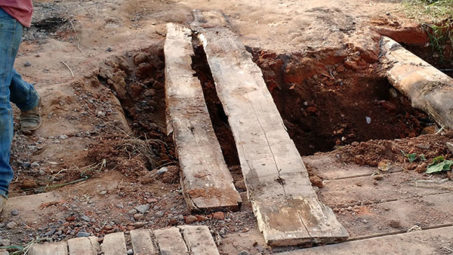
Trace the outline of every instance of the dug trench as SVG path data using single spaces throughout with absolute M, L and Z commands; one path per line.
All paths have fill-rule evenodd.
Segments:
M 228 124 L 228 119 L 216 94 L 215 87 L 203 49 L 195 39 L 194 43 L 193 72 L 201 81 L 210 116 L 225 159 L 244 202 L 240 211 L 192 214 L 186 208 L 179 183 L 179 171 L 177 157 L 171 136 L 167 136 L 165 116 L 164 63 L 163 44 L 159 43 L 148 48 L 111 57 L 103 62 L 99 69 L 73 85 L 75 92 L 90 103 L 88 109 L 94 116 L 87 116 L 86 120 L 99 119 L 98 130 L 84 157 L 76 159 L 78 167 L 73 171 L 61 172 L 58 179 L 49 179 L 33 174 L 24 177 L 36 178 L 39 185 L 45 187 L 68 183 L 79 179 L 82 175 L 94 179 L 119 172 L 123 179 L 116 189 L 106 194 L 94 194 L 88 205 L 80 199 L 75 199 L 56 205 L 62 214 L 46 227 L 11 233 L 11 241 L 28 242 L 33 235 L 60 240 L 77 236 L 80 231 L 87 232 L 100 237 L 108 233 L 139 228 L 159 228 L 187 223 L 209 225 L 216 237 L 239 232 L 248 232 L 257 228 L 251 206 L 246 197 L 246 191 L 232 134 Z M 376 166 L 384 159 L 400 164 L 406 169 L 424 171 L 425 162 L 408 162 L 406 153 L 424 154 L 427 162 L 439 155 L 452 156 L 444 144 L 452 135 L 435 134 L 436 126 L 425 113 L 412 108 L 408 99 L 393 89 L 381 73 L 377 57 L 373 58 L 349 45 L 342 48 L 301 53 L 281 54 L 253 48 L 247 48 L 256 64 L 261 68 L 265 81 L 290 135 L 302 156 L 333 151 L 343 163 Z M 322 188 L 323 182 L 317 175 L 311 174 L 312 185 Z M 251 243 L 250 252 L 268 252 L 265 248 Z M 146 204 L 150 206 L 146 213 L 137 212 L 135 205 Z M 107 102 L 119 105 L 119 111 L 99 106 Z M 95 210 L 90 207 L 97 199 L 103 203 Z M 19 193 L 22 188 L 19 181 L 11 188 Z M 43 192 L 39 189 L 28 189 L 26 193 Z M 83 216 L 89 216 L 92 223 L 83 220 Z M 114 119 L 115 111 L 120 114 Z

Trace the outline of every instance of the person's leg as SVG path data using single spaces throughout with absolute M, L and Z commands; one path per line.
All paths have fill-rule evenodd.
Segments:
M 21 41 L 23 26 L 0 8 L 0 195 L 7 197 L 9 185 L 13 177 L 13 172 L 10 163 L 10 152 L 13 135 L 13 126 L 12 109 L 10 103 L 10 86 L 13 72 L 12 72 L 15 59 Z
M 40 98 L 37 92 L 34 88 L 32 84 L 28 83 L 22 79 L 22 78 L 13 68 L 12 80 L 10 86 L 10 98 L 11 102 L 15 103 L 21 111 L 20 120 L 20 128 L 23 133 L 27 134 L 31 134 L 31 132 L 39 128 L 41 124 L 40 109 Z
M 23 80 L 21 76 L 17 71 L 13 69 L 12 74 L 12 78 L 10 86 L 10 101 L 14 103 L 22 112 L 29 111 L 33 109 L 38 106 L 39 100 L 39 96 L 33 85 Z

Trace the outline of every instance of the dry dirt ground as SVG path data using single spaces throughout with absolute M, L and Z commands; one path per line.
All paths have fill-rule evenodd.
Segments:
M 395 0 L 367 0 L 361 1 L 339 0 L 267 0 L 199 1 L 111 0 L 94 1 L 34 0 L 35 11 L 32 29 L 27 30 L 15 66 L 26 80 L 35 84 L 42 97 L 43 106 L 43 126 L 29 137 L 16 130 L 12 151 L 12 162 L 16 175 L 11 187 L 11 197 L 0 227 L 1 244 L 25 245 L 37 239 L 61 240 L 89 234 L 101 237 L 107 233 L 145 227 L 154 229 L 186 223 L 210 225 L 222 254 L 237 254 L 243 250 L 252 254 L 271 254 L 273 250 L 264 244 L 245 194 L 245 190 L 231 134 L 217 98 L 202 50 L 198 46 L 193 66 L 203 84 L 213 122 L 226 159 L 244 202 L 240 211 L 235 212 L 191 214 L 186 208 L 180 189 L 178 163 L 171 138 L 166 135 L 165 122 L 163 42 L 166 22 L 190 24 L 192 9 L 221 10 L 263 71 L 266 82 L 284 119 L 289 132 L 301 153 L 304 157 L 311 174 L 311 179 L 324 203 L 332 207 L 353 238 L 402 232 L 413 226 L 434 227 L 433 222 L 446 225 L 451 224 L 451 215 L 440 210 L 428 215 L 423 206 L 440 207 L 452 198 L 447 196 L 437 201 L 420 201 L 431 195 L 449 194 L 452 187 L 447 175 L 430 176 L 422 174 L 427 164 L 421 161 L 409 162 L 404 153 L 424 154 L 428 162 L 437 156 L 453 157 L 444 143 L 452 140 L 452 134 L 447 132 L 436 134 L 437 128 L 424 113 L 411 108 L 409 100 L 394 90 L 381 74 L 379 63 L 379 35 L 386 34 L 422 53 L 431 54 L 425 46 L 427 38 L 418 24 L 404 17 L 404 8 Z M 406 220 L 394 214 L 404 215 L 410 212 L 418 217 Z M 385 163 L 386 173 L 377 169 L 379 163 Z M 420 189 L 420 183 L 437 187 Z M 402 200 L 406 207 L 394 203 Z

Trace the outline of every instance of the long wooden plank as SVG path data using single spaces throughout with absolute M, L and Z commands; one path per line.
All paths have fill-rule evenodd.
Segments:
M 234 187 L 233 180 L 224 160 L 219 143 L 215 135 L 204 98 L 200 82 L 193 74 L 191 67 L 191 58 L 193 51 L 191 40 L 191 31 L 183 26 L 169 23 L 167 27 L 167 35 L 164 48 L 166 65 L 165 72 L 166 80 L 165 84 L 166 94 L 168 131 L 172 129 L 182 173 L 181 183 L 186 201 L 190 210 L 217 209 L 221 208 L 232 209 L 237 209 L 241 201 L 240 195 Z
M 263 79 L 261 71 L 252 60 L 250 55 L 234 33 L 223 27 L 210 28 L 204 19 L 204 28 L 199 29 L 199 37 L 203 44 L 215 83 L 217 92 L 228 118 L 235 140 L 243 173 L 258 225 L 267 243 L 271 245 L 294 245 L 304 243 L 316 243 L 331 242 L 345 239 L 349 236 L 346 231 L 336 218 L 332 210 L 320 202 L 311 186 L 305 166 L 293 142 L 286 131 L 284 124 Z
M 189 226 L 181 226 L 182 233 L 185 241 L 188 247 L 192 254 L 203 255 L 219 255 L 218 249 L 210 232 L 208 226 Z
M 50 243 L 40 244 L 36 244 L 31 247 L 28 254 L 31 255 L 68 255 L 68 251 L 67 244 L 64 240 L 64 242 Z
M 79 237 L 81 238 L 77 238 L 69 239 L 68 241 L 69 255 L 97 255 L 99 249 L 99 245 L 96 237 Z
M 312 255 L 325 254 L 348 255 L 363 255 L 367 254 L 371 255 L 404 254 L 452 254 L 453 226 L 433 229 L 400 234 L 373 238 L 354 241 L 337 244 L 318 247 L 314 248 L 297 250 L 288 252 L 276 253 L 280 255 Z
M 102 252 L 106 255 L 122 255 L 127 254 L 125 237 L 123 232 L 119 232 L 115 233 L 109 234 L 104 237 L 104 240 L 101 246 Z
M 445 128 L 453 129 L 453 79 L 440 71 L 414 54 L 405 49 L 399 44 L 393 40 L 384 36 L 381 43 L 382 55 L 381 61 L 388 67 L 386 73 L 388 79 L 399 91 L 407 96 L 411 99 L 412 106 L 420 109 L 428 113 L 438 123 Z
M 155 230 L 154 233 L 159 249 L 161 254 L 170 255 L 182 255 L 189 254 L 189 251 L 183 238 L 180 232 L 180 229 L 176 227 L 171 227 L 171 228 Z
M 146 229 L 140 229 L 138 230 L 131 230 L 130 232 L 133 250 L 134 251 L 134 255 L 153 255 L 157 254 L 157 252 L 154 246 L 151 235 L 151 231 Z

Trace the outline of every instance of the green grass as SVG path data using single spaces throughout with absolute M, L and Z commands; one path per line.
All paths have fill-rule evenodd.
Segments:
M 453 19 L 453 0 L 404 0 L 403 3 L 408 17 L 416 19 L 420 21 L 432 23 L 438 23 L 443 21 L 447 19 Z
M 453 0 L 403 0 L 403 5 L 407 16 L 416 20 L 422 24 L 428 36 L 430 45 L 433 51 L 439 53 L 441 62 L 445 62 L 444 53 L 444 47 L 450 43 L 453 49 Z

